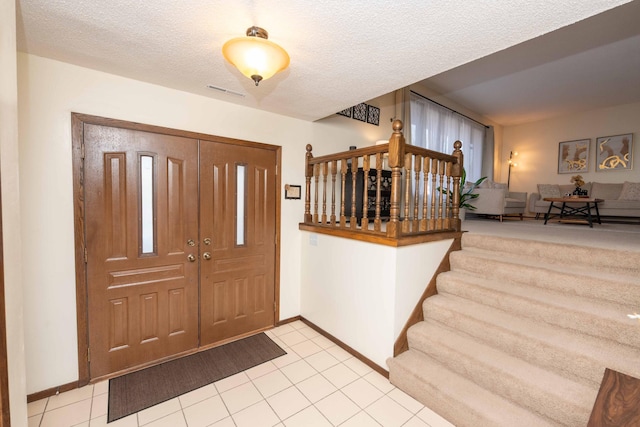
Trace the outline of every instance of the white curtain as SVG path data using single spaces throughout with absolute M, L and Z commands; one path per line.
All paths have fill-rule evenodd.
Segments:
M 467 180 L 475 181 L 482 176 L 483 150 L 483 145 L 485 138 L 485 126 L 454 112 L 412 92 L 410 98 L 411 102 L 410 111 L 410 124 L 411 144 L 432 150 L 448 154 L 454 152 L 453 143 L 457 140 L 462 141 L 462 149 L 464 156 L 464 166 L 467 176 Z

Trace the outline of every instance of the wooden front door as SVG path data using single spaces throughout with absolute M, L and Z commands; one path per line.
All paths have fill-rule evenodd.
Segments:
M 86 247 L 90 365 L 90 378 L 97 378 L 194 349 L 198 346 L 198 202 L 196 196 L 198 189 L 198 140 L 91 124 L 84 124 L 85 155 L 84 180 L 85 189 Z
M 276 220 L 276 155 L 275 151 L 249 146 L 241 146 L 209 141 L 201 141 L 200 152 L 200 215 L 202 260 L 201 265 L 201 345 L 207 345 L 274 325 L 275 312 L 274 291 L 275 286 Z
M 76 236 L 80 245 L 76 252 L 78 271 L 78 330 L 88 329 L 87 337 L 79 334 L 79 365 L 81 383 L 133 369 L 272 326 L 275 322 L 277 187 L 278 151 L 273 146 L 219 138 L 214 142 L 202 139 L 203 135 L 83 115 L 73 115 L 74 140 Z M 84 357 L 83 348 L 90 353 L 90 362 Z

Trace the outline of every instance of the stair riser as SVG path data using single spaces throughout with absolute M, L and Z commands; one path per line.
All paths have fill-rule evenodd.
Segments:
M 597 389 L 601 381 L 604 370 L 601 362 L 586 355 L 568 351 L 562 347 L 549 345 L 545 342 L 534 340 L 525 334 L 519 335 L 511 331 L 466 315 L 462 312 L 451 310 L 436 304 L 429 305 L 430 299 L 425 301 L 424 312 L 425 321 L 429 319 L 465 333 L 485 343 L 538 366 L 548 368 L 561 375 Z M 429 345 L 427 336 L 411 344 L 422 351 L 424 346 Z
M 488 425 L 487 421 L 477 414 L 470 410 L 469 406 L 464 406 L 462 402 L 456 400 L 455 396 L 448 396 L 443 394 L 437 385 L 429 383 L 428 381 L 420 381 L 414 380 L 412 374 L 402 366 L 397 366 L 389 369 L 390 375 L 389 380 L 395 386 L 416 399 L 427 404 L 430 409 L 451 422 L 457 427 L 474 427 Z
M 607 249 L 586 247 L 555 243 L 516 239 L 509 239 L 500 237 L 467 233 L 462 236 L 462 248 L 476 248 L 510 255 L 514 254 L 532 256 L 553 264 L 565 264 L 575 266 L 581 265 L 591 268 L 600 268 L 604 270 L 615 272 L 624 272 L 630 274 L 640 274 L 640 253 L 632 253 Z
M 510 400 L 533 410 L 537 408 L 545 408 L 545 416 L 569 426 L 586 425 L 590 414 L 590 410 L 597 393 L 597 388 L 589 395 L 577 396 L 573 393 L 571 401 L 559 399 L 556 395 L 549 394 L 547 389 L 536 387 L 522 379 L 521 376 L 501 370 L 494 366 L 487 365 L 470 355 L 451 347 L 446 342 L 435 341 L 432 336 L 428 346 L 422 346 L 425 354 L 431 357 L 449 369 L 471 380 L 482 387 Z M 419 351 L 415 345 L 416 339 L 409 331 L 409 345 L 412 351 Z M 573 403 L 577 400 L 583 404 Z
M 606 250 L 466 233 L 462 238 L 463 251 L 451 253 L 452 272 L 440 274 L 437 279 L 438 295 L 426 300 L 423 305 L 425 320 L 410 328 L 407 335 L 409 350 L 388 362 L 391 382 L 460 426 L 585 426 L 598 391 L 604 368 L 609 367 L 634 376 L 640 376 L 640 329 L 627 315 L 639 309 L 640 295 L 640 253 Z
M 500 281 L 506 281 L 548 289 L 598 300 L 610 301 L 619 304 L 628 305 L 630 301 L 640 301 L 640 286 L 637 282 L 633 283 L 623 283 L 605 280 L 589 275 L 588 271 L 582 276 L 516 263 L 485 258 L 470 251 L 458 251 L 451 254 L 450 259 L 452 270 L 466 273 L 478 277 Z
M 517 316 L 523 316 L 535 320 L 578 331 L 590 335 L 619 342 L 623 344 L 640 348 L 640 334 L 634 324 L 630 323 L 625 313 L 621 312 L 619 320 L 607 319 L 591 316 L 587 313 L 576 311 L 563 307 L 562 308 L 509 294 L 481 287 L 469 282 L 463 283 L 459 280 L 450 280 L 447 274 L 440 274 L 437 279 L 438 293 L 448 293 L 499 309 Z
M 561 423 L 555 423 L 550 420 L 491 394 L 487 391 L 478 389 L 476 385 L 465 379 L 461 381 L 455 374 L 423 355 L 420 356 L 421 361 L 415 361 L 416 355 L 410 351 L 402 356 L 413 356 L 409 362 L 401 356 L 389 361 L 390 382 L 447 419 L 457 427 L 477 427 L 482 426 L 505 427 L 514 427 L 514 425 L 544 427 L 562 427 Z M 474 396 L 476 402 L 467 402 L 466 397 L 470 395 Z

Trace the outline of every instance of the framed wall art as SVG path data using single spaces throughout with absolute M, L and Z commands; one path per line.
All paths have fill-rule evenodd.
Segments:
M 368 105 L 367 118 L 367 123 L 369 123 L 377 126 L 379 125 L 380 113 L 380 108 L 374 106 Z
M 632 170 L 632 134 L 614 135 L 613 136 L 599 137 L 596 140 L 596 171 L 628 170 Z
M 363 103 L 360 103 L 360 104 L 353 106 L 353 113 L 352 118 L 358 120 L 365 122 L 367 121 L 367 104 Z
M 348 108 L 336 113 L 336 114 L 350 118 L 352 114 L 352 107 L 350 107 Z
M 292 185 L 286 184 L 285 187 L 285 199 L 301 199 L 301 186 L 299 185 Z
M 558 174 L 582 172 L 588 172 L 590 139 L 583 139 L 581 140 L 577 140 L 561 142 L 559 143 L 558 166 Z

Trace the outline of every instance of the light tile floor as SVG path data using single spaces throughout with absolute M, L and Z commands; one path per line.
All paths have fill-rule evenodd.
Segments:
M 113 427 L 136 427 L 140 426 L 159 427 L 246 427 L 277 426 L 296 427 L 334 426 L 357 427 L 377 426 L 434 427 L 451 427 L 451 424 L 389 383 L 387 379 L 300 321 L 296 321 L 271 330 L 265 333 L 285 350 L 288 354 L 109 424 Z M 107 426 L 107 410 L 108 381 L 105 381 L 28 404 L 29 427 L 84 427 Z

